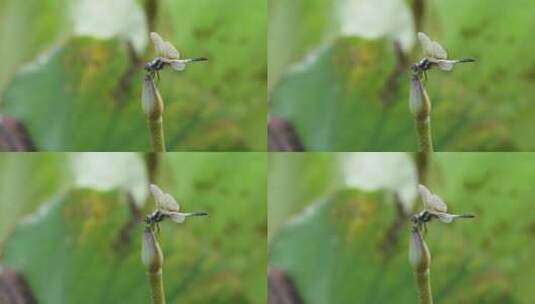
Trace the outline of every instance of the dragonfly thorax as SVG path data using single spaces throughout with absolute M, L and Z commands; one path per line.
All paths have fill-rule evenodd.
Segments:
M 156 224 L 162 221 L 166 216 L 166 215 L 159 210 L 155 210 L 154 212 L 147 216 L 146 215 L 145 222 L 149 225 L 151 225 Z
M 433 214 L 425 210 L 422 211 L 412 216 L 411 220 L 416 224 L 422 224 L 428 222 L 433 218 Z
M 412 66 L 413 71 L 417 72 L 421 72 L 429 70 L 432 66 L 433 62 L 427 59 L 428 58 L 423 58 L 423 59 L 416 63 Z
M 145 64 L 145 70 L 150 71 L 148 72 L 157 71 L 163 69 L 166 63 L 161 57 L 156 57 L 156 58 L 149 62 Z

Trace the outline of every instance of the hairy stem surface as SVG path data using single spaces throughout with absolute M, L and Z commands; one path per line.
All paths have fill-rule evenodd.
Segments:
M 141 259 L 147 270 L 147 275 L 151 291 L 151 304 L 165 304 L 165 297 L 162 273 L 164 257 L 157 239 L 154 233 L 153 227 L 148 226 L 144 228 L 141 255 Z
M 433 303 L 431 287 L 430 278 L 430 271 L 428 270 L 424 272 L 415 272 L 417 284 L 418 288 L 419 304 L 431 304 Z
M 430 155 L 433 151 L 433 145 L 431 131 L 431 120 L 429 115 L 424 117 L 416 117 L 416 126 L 417 130 L 418 138 L 419 151 Z
M 164 118 L 161 117 L 154 119 L 149 118 L 148 122 L 149 132 L 150 130 L 151 143 L 152 151 L 155 152 L 164 152 L 166 151 L 165 144 L 165 140 L 163 126 L 163 119 Z
M 148 274 L 151 290 L 152 304 L 166 304 L 165 297 L 164 289 L 163 284 L 162 271 L 160 268 L 158 271 L 154 272 L 149 271 Z

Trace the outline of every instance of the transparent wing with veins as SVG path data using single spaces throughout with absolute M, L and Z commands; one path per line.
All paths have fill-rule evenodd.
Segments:
M 150 34 L 150 38 L 154 45 L 158 56 L 168 59 L 178 59 L 180 58 L 180 54 L 172 44 L 168 41 L 163 40 L 161 36 L 157 33 L 155 32 L 151 32 Z
M 441 221 L 445 223 L 450 223 L 457 219 L 462 218 L 473 218 L 476 216 L 469 214 L 462 214 L 460 215 L 447 213 L 447 206 L 440 197 L 433 193 L 423 185 L 419 185 L 419 191 L 425 206 L 426 211 L 435 216 Z
M 151 32 L 149 36 L 154 45 L 157 55 L 161 57 L 164 57 L 165 51 L 165 43 L 164 41 L 159 34 L 155 32 Z
M 443 60 L 447 59 L 448 55 L 445 49 L 437 42 L 430 39 L 425 33 L 421 32 L 420 31 L 417 35 L 419 41 L 421 45 L 424 52 L 424 55 L 430 59 L 443 59 Z
M 166 41 L 165 44 L 165 53 L 167 58 L 172 59 L 178 59 L 180 58 L 180 54 L 176 48 L 168 41 Z
M 446 213 L 447 211 L 447 206 L 442 200 L 440 197 L 434 194 L 427 188 L 423 185 L 419 185 L 418 189 L 426 210 L 434 214 L 439 213 Z
M 168 217 L 173 221 L 177 223 L 183 223 L 188 216 L 203 216 L 208 214 L 205 212 L 192 212 L 188 213 L 180 212 L 180 206 L 176 200 L 169 194 L 162 191 L 157 185 L 151 184 L 149 188 L 155 200 L 157 209 L 163 214 Z
M 150 185 L 150 190 L 154 197 L 156 204 L 157 209 L 158 209 L 164 213 L 174 212 L 178 212 L 180 208 L 179 204 L 176 201 L 170 194 L 164 192 L 157 186 L 153 184 Z

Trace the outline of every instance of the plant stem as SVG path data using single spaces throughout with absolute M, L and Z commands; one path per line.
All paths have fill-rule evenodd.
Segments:
M 417 178 L 419 184 L 427 186 L 428 184 L 428 174 L 430 166 L 431 166 L 430 161 L 431 153 L 420 152 L 416 152 L 415 159 L 416 166 L 417 170 Z M 419 204 L 417 198 L 412 208 L 413 213 L 419 212 Z
M 430 164 L 429 163 L 430 159 L 429 158 L 431 155 L 427 153 L 421 152 L 416 152 L 415 160 L 417 169 L 418 179 L 418 183 L 427 186 L 427 178 Z
M 150 131 L 152 152 L 165 152 L 165 142 L 163 124 L 163 120 L 164 104 L 160 94 L 154 82 L 154 78 L 149 75 L 145 75 L 143 83 L 142 98 L 142 108 L 147 118 L 149 131 Z
M 426 115 L 425 117 L 416 117 L 416 125 L 418 136 L 419 151 L 430 155 L 433 151 L 433 147 L 431 131 L 431 122 L 430 115 Z
M 414 0 L 412 4 L 412 11 L 413 13 L 416 32 L 420 32 L 422 29 L 423 19 L 425 11 L 425 1 L 423 0 Z
M 163 255 L 157 239 L 154 234 L 154 230 L 149 226 L 144 228 L 141 259 L 146 268 L 151 290 L 151 304 L 165 304 L 165 297 L 162 274 L 163 264 Z
M 429 154 L 433 151 L 433 146 L 431 132 L 431 103 L 422 81 L 418 75 L 413 75 L 411 81 L 411 87 L 409 101 L 410 112 L 413 114 L 415 119 L 418 138 L 419 152 L 423 152 Z
M 158 14 L 158 1 L 156 0 L 146 0 L 145 3 L 144 10 L 145 8 L 145 14 L 148 26 L 149 32 L 151 32 L 155 31 L 157 12 Z
M 150 133 L 152 151 L 155 152 L 164 152 L 166 151 L 165 144 L 165 140 L 163 128 L 163 119 L 161 116 L 157 118 L 149 118 L 148 121 L 148 125 Z
M 148 176 L 149 184 L 157 184 L 158 168 L 159 170 L 160 158 L 161 154 L 153 152 L 149 152 L 145 154 L 145 163 L 146 171 Z
M 155 304 L 164 304 L 166 303 L 164 295 L 164 291 L 162 274 L 162 270 L 160 269 L 159 271 L 155 272 L 148 272 L 148 275 L 150 283 L 151 289 L 152 303 Z
M 423 272 L 415 272 L 418 288 L 419 304 L 432 304 L 433 302 L 431 288 L 430 277 L 430 273 L 429 269 Z
M 433 304 L 430 277 L 431 255 L 426 243 L 422 236 L 418 227 L 415 226 L 412 228 L 409 245 L 409 261 L 416 277 L 416 281 L 418 289 L 418 304 Z

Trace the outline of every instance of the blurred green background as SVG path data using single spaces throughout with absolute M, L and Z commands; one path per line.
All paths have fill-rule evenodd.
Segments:
M 156 31 L 174 44 L 184 57 L 205 56 L 211 61 L 192 65 L 184 72 L 163 71 L 159 87 L 166 106 L 164 120 L 168 150 L 218 150 L 263 151 L 266 145 L 265 119 L 266 115 L 266 38 L 267 8 L 264 0 L 46 0 L 0 0 L 0 57 L 2 61 L 0 72 L 0 115 L 17 118 L 28 129 L 29 135 L 38 150 L 55 151 L 149 151 L 149 141 L 144 114 L 141 109 L 142 65 L 156 56 L 153 46 L 148 40 L 148 31 Z M 7 126 L 0 124 L 4 133 L 1 139 L 6 141 L 10 134 Z M 150 6 L 157 8 L 151 13 Z
M 408 261 L 410 222 L 396 211 L 392 193 L 399 193 L 401 204 L 407 215 L 424 207 L 416 193 L 417 175 L 412 155 L 403 153 L 380 153 L 282 154 L 270 154 L 268 213 L 269 264 L 286 272 L 293 281 L 305 303 L 415 303 L 417 298 L 415 280 Z M 426 240 L 432 255 L 431 278 L 435 303 L 534 303 L 535 245 L 535 223 L 533 215 L 533 189 L 535 154 L 525 153 L 434 153 L 429 174 L 429 188 L 445 200 L 451 213 L 475 213 L 477 218 L 448 224 L 433 222 L 429 224 Z
M 167 153 L 157 158 L 147 158 L 144 154 L 124 153 L 61 153 L 17 154 L 3 154 L 0 161 L 0 268 L 7 266 L 21 273 L 30 285 L 31 291 L 39 303 L 149 303 L 150 293 L 144 266 L 141 262 L 141 242 L 143 225 L 135 221 L 133 210 L 143 216 L 154 210 L 154 200 L 147 194 L 149 178 L 176 198 L 184 211 L 207 211 L 210 216 L 190 219 L 183 224 L 161 223 L 160 242 L 165 258 L 163 273 L 168 303 L 266 303 L 266 184 L 267 156 L 259 153 Z
M 460 65 L 451 72 L 431 71 L 426 86 L 433 106 L 432 123 L 435 149 L 441 151 L 530 151 L 535 149 L 535 139 L 529 135 L 533 129 L 532 118 L 535 113 L 535 66 L 534 45 L 531 38 L 535 23 L 531 12 L 535 9 L 535 2 L 528 0 L 502 1 L 496 0 L 283 0 L 269 0 L 268 73 L 270 112 L 272 116 L 285 119 L 293 125 L 305 149 L 311 151 L 415 151 L 417 147 L 414 120 L 409 110 L 409 65 L 422 58 L 422 51 L 414 36 L 417 31 L 423 31 L 443 45 L 451 58 L 472 57 L 477 59 L 477 63 Z M 395 40 L 400 43 L 402 56 L 398 56 L 394 46 Z

